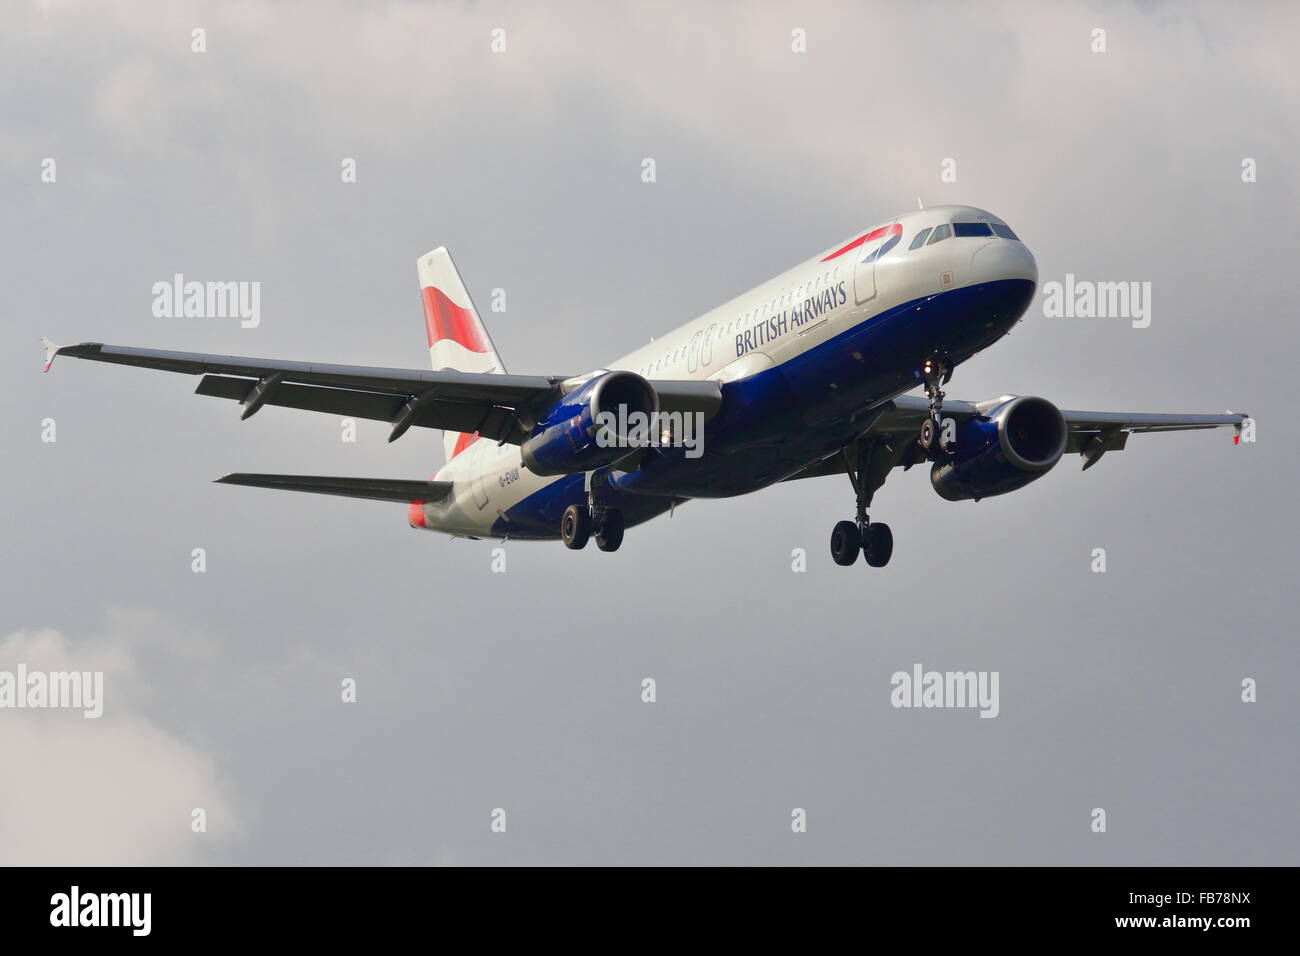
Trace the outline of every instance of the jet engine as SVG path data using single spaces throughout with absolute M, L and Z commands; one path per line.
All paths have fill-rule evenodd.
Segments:
M 550 476 L 589 471 L 614 462 L 649 442 L 659 408 L 659 398 L 653 386 L 641 376 L 629 371 L 606 371 L 595 376 L 557 400 L 539 421 L 521 447 L 522 460 L 528 469 L 538 475 Z
M 1068 426 L 1058 408 L 1043 398 L 1024 396 L 1009 399 L 958 428 L 953 455 L 949 459 L 936 462 L 931 469 L 931 481 L 936 493 L 951 501 L 990 497 L 1019 489 L 1049 471 L 1062 457 L 1068 441 Z

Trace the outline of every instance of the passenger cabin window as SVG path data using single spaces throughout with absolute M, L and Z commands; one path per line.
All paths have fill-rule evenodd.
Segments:
M 934 244 L 949 238 L 952 234 L 952 227 L 946 223 L 934 228 L 933 232 L 928 241 L 927 245 Z
M 999 237 L 1006 239 L 1018 241 L 1018 237 L 1010 228 L 1004 224 L 996 223 L 992 223 L 991 228 L 994 234 Z
M 931 231 L 932 227 L 927 227 L 919 232 L 915 237 L 911 243 L 909 249 L 914 250 L 922 246 L 929 235 Z
M 989 225 L 983 222 L 959 222 L 953 224 L 954 235 L 957 237 L 987 237 L 992 235 Z

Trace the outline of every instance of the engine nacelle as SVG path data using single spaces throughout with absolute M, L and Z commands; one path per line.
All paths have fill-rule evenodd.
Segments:
M 932 486 L 939 495 L 950 501 L 977 499 L 1003 494 L 1020 488 L 1049 471 L 1062 457 L 1068 441 L 1068 427 L 1058 407 L 1042 398 L 1025 396 L 1010 399 L 965 424 L 957 433 L 955 455 L 951 460 L 935 463 L 931 471 Z
M 538 423 L 521 447 L 522 460 L 528 469 L 538 475 L 550 476 L 589 471 L 616 461 L 647 442 L 649 430 L 637 430 L 642 421 L 647 426 L 655 421 L 659 407 L 658 395 L 652 385 L 640 375 L 629 371 L 608 371 L 595 376 L 578 388 L 561 397 Z

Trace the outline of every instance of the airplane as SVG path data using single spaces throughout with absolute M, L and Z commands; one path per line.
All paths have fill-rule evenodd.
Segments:
M 196 393 L 238 401 L 244 420 L 269 405 L 389 422 L 391 442 L 413 427 L 443 429 L 445 463 L 429 481 L 237 473 L 216 479 L 222 483 L 406 503 L 409 526 L 472 539 L 555 540 L 581 550 L 593 536 L 600 551 L 618 551 L 626 531 L 691 500 L 749 494 L 783 481 L 846 474 L 854 492 L 855 514 L 834 526 L 830 548 L 835 564 L 885 567 L 894 551 L 891 529 L 867 515 L 874 496 L 894 468 L 928 463 L 933 490 L 949 501 L 974 500 L 1015 491 L 1049 472 L 1067 452 L 1080 454 L 1084 470 L 1126 445 L 1130 434 L 1231 427 L 1239 438 L 1248 416 L 1234 413 L 1197 415 L 1064 411 L 1042 397 L 1005 395 L 982 402 L 946 401 L 944 388 L 959 365 L 1009 334 L 1034 299 L 1038 276 L 1035 257 L 1004 220 L 978 207 L 945 204 L 904 213 L 864 230 L 604 367 L 574 377 L 509 374 L 446 248 L 437 248 L 417 260 L 432 371 L 245 358 L 85 343 L 61 348 L 44 339 L 46 372 L 57 355 L 201 375 Z

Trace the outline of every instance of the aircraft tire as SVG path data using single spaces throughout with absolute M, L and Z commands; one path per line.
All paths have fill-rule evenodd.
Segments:
M 874 567 L 883 567 L 887 565 L 892 555 L 893 547 L 893 538 L 891 528 L 885 523 L 873 523 L 868 525 L 863 543 L 863 555 L 868 565 Z
M 838 522 L 834 527 L 831 538 L 831 549 L 832 557 L 836 564 L 843 566 L 849 566 L 856 562 L 861 546 L 860 534 L 855 523 L 847 520 Z
M 612 552 L 618 550 L 623 540 L 625 525 L 622 513 L 616 509 L 608 509 L 605 513 L 599 529 L 595 534 L 595 538 L 598 549 L 604 552 Z
M 562 540 L 568 549 L 581 550 L 588 542 L 591 532 L 591 520 L 589 511 L 583 506 L 575 504 L 567 507 L 563 513 L 560 530 Z

